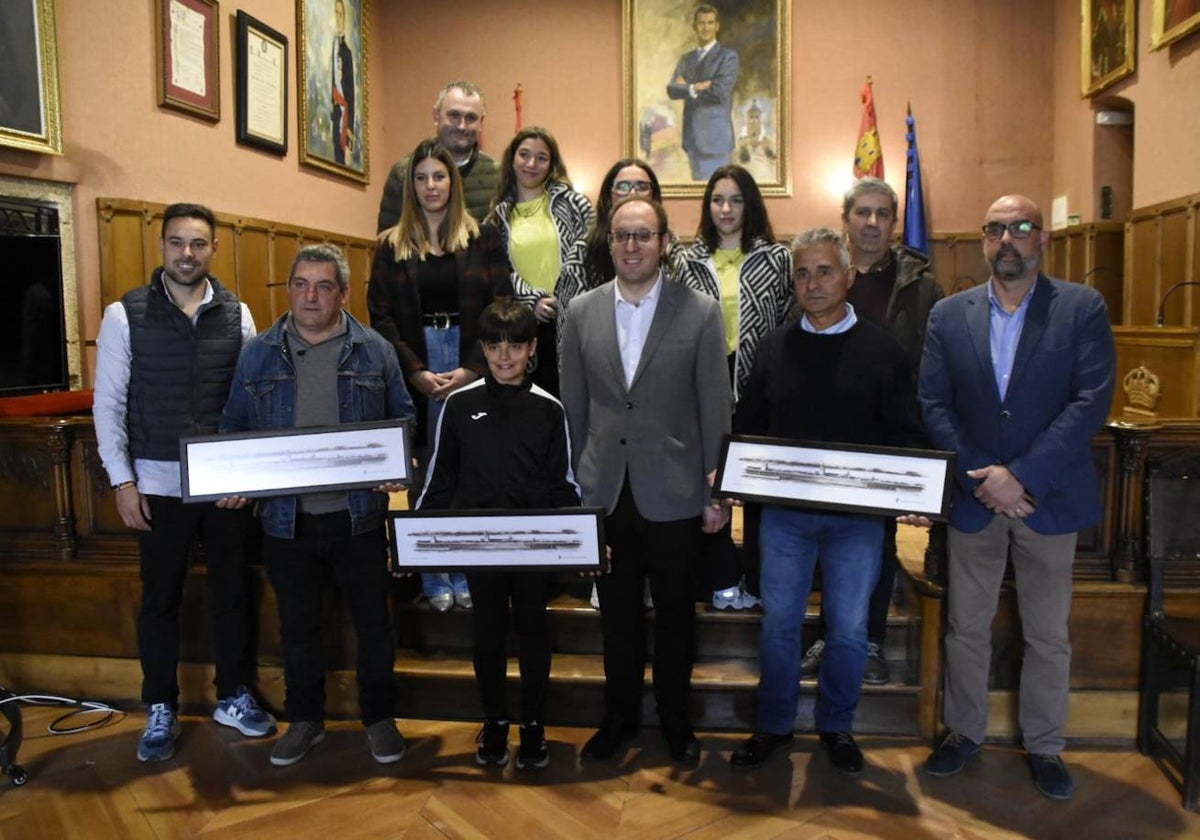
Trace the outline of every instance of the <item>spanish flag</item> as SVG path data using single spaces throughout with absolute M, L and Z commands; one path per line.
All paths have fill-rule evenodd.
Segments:
M 860 91 L 863 107 L 863 114 L 855 154 L 853 171 L 855 178 L 872 176 L 882 179 L 884 174 L 881 146 L 878 133 L 872 88 L 872 81 L 869 76 Z

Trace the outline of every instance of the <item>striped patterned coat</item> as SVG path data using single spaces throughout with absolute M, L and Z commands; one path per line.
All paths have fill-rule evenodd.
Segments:
M 564 183 L 551 181 L 547 186 L 550 214 L 558 233 L 561 266 L 554 290 L 535 289 L 514 270 L 513 277 L 515 299 L 532 306 L 542 297 L 552 294 L 558 299 L 557 324 L 560 334 L 569 301 L 587 290 L 587 280 L 584 266 L 587 238 L 594 219 L 594 211 L 589 200 Z M 510 218 L 514 203 L 511 197 L 506 197 L 495 208 L 489 219 L 500 231 L 507 249 L 510 239 Z
M 793 266 L 791 252 L 787 247 L 760 237 L 755 240 L 752 248 L 741 264 L 739 278 L 738 332 L 733 384 L 735 403 L 749 377 L 759 340 L 770 331 L 784 322 L 794 305 Z M 683 254 L 679 282 L 720 301 L 720 285 L 710 249 L 702 239 L 697 239 Z

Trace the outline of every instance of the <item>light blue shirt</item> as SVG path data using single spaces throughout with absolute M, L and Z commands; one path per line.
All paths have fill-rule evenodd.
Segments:
M 1013 313 L 1008 313 L 995 296 L 993 281 L 988 279 L 988 295 L 990 314 L 990 349 L 995 379 L 1001 401 L 1004 401 L 1011 377 L 1015 356 L 1035 282 Z
M 858 319 L 853 306 L 848 302 L 844 304 L 846 313 L 843 319 L 825 329 L 817 329 L 811 322 L 805 313 L 801 318 L 799 327 L 804 331 L 815 334 L 832 335 L 846 332 L 856 324 Z
M 662 275 L 661 270 L 653 287 L 638 303 L 631 303 L 622 297 L 619 281 L 614 281 L 615 314 L 618 345 L 627 388 L 631 387 L 654 316 L 662 287 Z

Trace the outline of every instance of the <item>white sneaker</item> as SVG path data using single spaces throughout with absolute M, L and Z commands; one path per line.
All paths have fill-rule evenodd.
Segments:
M 741 591 L 738 585 L 727 589 L 713 591 L 712 596 L 712 604 L 715 609 L 720 610 L 730 609 L 735 610 L 742 609 Z
M 761 605 L 761 600 L 756 596 L 750 593 L 743 587 L 740 592 L 740 608 L 745 610 L 754 608 Z
M 600 610 L 600 605 L 597 586 L 593 583 L 589 599 L 589 603 L 592 608 L 596 610 Z

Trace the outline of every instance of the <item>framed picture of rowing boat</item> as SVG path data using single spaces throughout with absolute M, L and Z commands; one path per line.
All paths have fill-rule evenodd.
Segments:
M 231 434 L 183 437 L 179 443 L 183 502 L 211 501 L 230 496 L 253 498 L 375 487 L 395 483 L 407 484 L 411 479 L 411 460 L 408 425 L 403 419 L 372 422 Z
M 753 436 L 725 436 L 713 496 L 796 507 L 891 516 L 918 514 L 933 520 L 947 519 L 955 454 L 951 452 L 810 442 Z
M 595 507 L 530 510 L 486 510 L 388 511 L 388 525 L 393 573 L 424 571 L 455 571 L 501 569 L 508 571 L 533 570 L 599 570 L 604 556 L 603 509 Z

